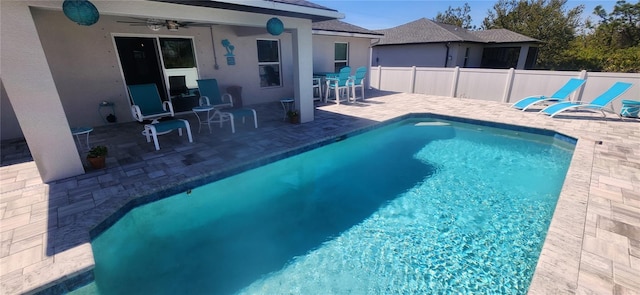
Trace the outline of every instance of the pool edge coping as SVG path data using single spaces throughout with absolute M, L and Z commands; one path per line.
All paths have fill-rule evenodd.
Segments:
M 410 113 L 402 115 L 361 127 L 335 135 L 326 137 L 292 148 L 277 152 L 246 162 L 240 163 L 222 170 L 214 171 L 208 174 L 195 176 L 184 180 L 169 187 L 162 187 L 148 193 L 131 196 L 126 203 L 101 221 L 95 226 L 89 230 L 90 242 L 118 221 L 125 215 L 135 208 L 175 195 L 205 184 L 216 181 L 302 153 L 375 129 L 383 127 L 407 119 L 427 118 L 447 120 L 496 128 L 547 136 L 566 142 L 575 146 L 573 152 L 575 156 L 578 145 L 582 140 L 551 129 L 532 127 L 515 124 L 473 119 L 428 112 Z M 72 273 L 25 293 L 26 294 L 64 294 L 78 289 L 85 286 L 94 281 L 94 275 L 95 261 L 90 266 Z M 563 195 L 570 172 L 575 160 L 572 158 L 559 195 L 535 269 L 529 285 L 528 293 L 530 293 L 542 259 L 557 211 L 560 199 Z M 577 273 L 575 286 L 577 286 Z M 584 221 L 581 228 L 584 229 Z

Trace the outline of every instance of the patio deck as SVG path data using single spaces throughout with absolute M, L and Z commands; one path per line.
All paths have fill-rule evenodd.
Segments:
M 89 270 L 94 266 L 88 231 L 132 199 L 255 160 L 411 112 L 425 112 L 555 130 L 579 139 L 573 158 L 529 292 L 533 294 L 640 294 L 640 122 L 632 120 L 621 121 L 611 115 L 606 119 L 585 112 L 554 119 L 531 112 L 519 112 L 501 103 L 414 94 L 367 91 L 368 101 L 351 104 L 318 106 L 315 112 L 316 121 L 295 126 L 284 122 L 279 102 L 256 106 L 260 127 L 255 130 L 251 124 L 237 124 L 236 134 L 231 134 L 228 124 L 221 129 L 216 124 L 211 135 L 206 127 L 199 133 L 194 114 L 183 115 L 191 122 L 194 139 L 193 144 L 174 134 L 159 137 L 162 150 L 158 151 L 139 134 L 143 127 L 135 122 L 96 127 L 90 138 L 92 145 L 105 144 L 109 149 L 107 168 L 46 184 L 42 183 L 24 141 L 2 142 L 0 177 L 0 291 L 4 294 L 32 293 L 52 285 L 57 281 Z M 49 291 L 63 291 L 61 287 Z

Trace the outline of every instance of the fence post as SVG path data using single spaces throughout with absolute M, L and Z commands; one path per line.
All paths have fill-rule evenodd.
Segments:
M 415 86 L 416 70 L 416 66 L 412 66 L 412 73 L 410 81 L 410 85 L 411 93 L 415 93 Z
M 382 70 L 380 65 L 378 65 L 378 74 L 377 87 L 379 91 L 381 88 L 381 82 Z
M 574 102 L 581 101 L 582 99 L 581 100 L 584 90 L 585 87 L 584 84 L 580 87 L 579 91 L 574 92 L 571 96 L 571 101 Z M 582 70 L 579 75 L 579 78 L 582 79 L 587 79 L 587 72 L 586 70 Z
M 512 87 L 514 76 L 515 71 L 514 68 L 510 68 L 507 75 L 506 84 L 504 90 L 502 101 L 502 103 L 506 103 L 510 101 L 510 94 Z
M 456 97 L 457 91 L 458 82 L 459 76 L 459 66 L 456 66 L 454 69 L 450 95 L 452 97 Z

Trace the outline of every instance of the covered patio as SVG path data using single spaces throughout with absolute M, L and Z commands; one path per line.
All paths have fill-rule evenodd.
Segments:
M 367 91 L 367 101 L 340 105 L 318 105 L 314 111 L 315 121 L 297 125 L 283 121 L 282 107 L 277 103 L 257 105 L 259 128 L 255 130 L 251 124 L 236 124 L 236 134 L 231 134 L 228 124 L 221 129 L 215 125 L 211 134 L 205 127 L 199 134 L 196 118 L 192 113 L 182 116 L 191 122 L 195 142 L 189 144 L 186 138 L 171 134 L 160 137 L 161 150 L 157 151 L 140 133 L 142 126 L 137 123 L 123 123 L 96 128 L 89 137 L 92 145 L 103 144 L 109 148 L 107 168 L 43 184 L 23 142 L 15 141 L 2 144 L 1 190 L 0 209 L 2 213 L 2 248 L 0 287 L 6 294 L 30 293 L 46 289 L 54 294 L 64 291 L 70 286 L 58 283 L 69 278 L 86 278 L 93 267 L 93 257 L 90 243 L 90 231 L 123 207 L 168 189 L 184 190 L 204 179 L 221 177 L 263 164 L 272 157 L 286 157 L 292 149 L 308 145 L 310 149 L 318 142 L 409 113 L 430 113 L 554 130 L 579 139 L 530 289 L 529 294 L 588 293 L 607 294 L 640 292 L 640 153 L 640 129 L 637 120 L 621 121 L 613 117 L 602 119 L 599 115 L 580 112 L 553 119 L 535 113 L 515 111 L 504 104 L 494 102 L 414 94 Z

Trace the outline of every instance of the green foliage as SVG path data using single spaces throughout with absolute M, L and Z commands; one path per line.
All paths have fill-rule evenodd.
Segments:
M 450 5 L 444 13 L 438 13 L 434 21 L 441 23 L 449 24 L 457 26 L 466 29 L 473 30 L 477 28 L 471 25 L 472 19 L 470 15 L 471 8 L 468 3 L 465 3 L 463 7 L 452 8 Z
M 299 116 L 299 112 L 296 110 L 289 110 L 291 111 L 287 111 L 287 116 L 290 118 L 297 117 Z
M 578 36 L 567 50 L 562 53 L 564 67 L 571 69 L 583 69 L 591 71 L 622 72 L 640 72 L 640 2 L 633 4 L 629 4 L 624 1 L 618 1 L 613 11 L 609 14 L 600 6 L 596 6 L 593 13 L 601 19 L 597 25 L 587 24 L 591 32 L 582 36 Z
M 582 5 L 565 11 L 566 0 L 499 0 L 493 7 L 493 11 L 489 11 L 487 17 L 483 20 L 482 29 L 496 29 L 503 28 L 543 41 L 539 49 L 538 63 L 542 68 L 557 69 L 560 64 L 557 57 L 558 53 L 567 50 L 580 24 L 580 15 L 584 9 Z
M 105 146 L 100 145 L 94 147 L 88 152 L 88 156 L 86 157 L 92 158 L 103 157 L 107 155 L 107 147 Z

